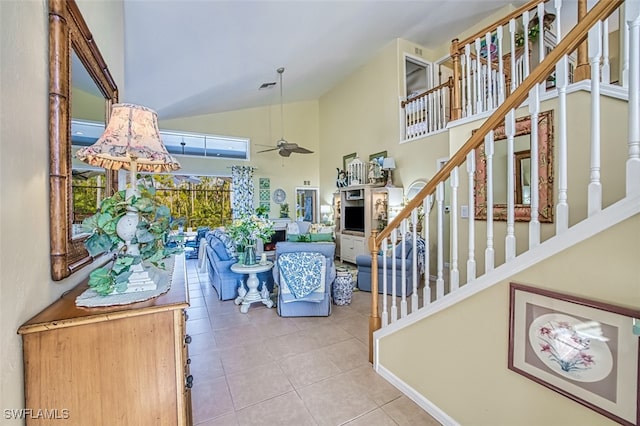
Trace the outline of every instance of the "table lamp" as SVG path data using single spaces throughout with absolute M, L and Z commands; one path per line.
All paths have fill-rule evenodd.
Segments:
M 385 186 L 388 187 L 394 187 L 393 183 L 392 182 L 392 171 L 396 168 L 395 161 L 394 159 L 390 157 L 386 157 L 383 161 L 382 168 L 383 170 L 387 171 L 387 182 Z
M 91 165 L 117 171 L 122 168 L 130 171 L 129 185 L 126 190 L 126 199 L 140 195 L 137 186 L 137 171 L 144 171 L 157 173 L 174 171 L 180 168 L 179 162 L 169 154 L 160 137 L 156 112 L 143 106 L 122 103 L 113 105 L 108 125 L 100 138 L 93 145 L 79 149 L 76 154 L 77 158 Z M 119 221 L 116 228 L 118 236 L 125 242 L 127 255 L 139 255 L 138 244 L 131 243 L 136 234 L 137 227 L 139 220 L 139 212 L 133 207 L 129 207 L 127 212 Z M 139 263 L 130 267 L 133 272 L 129 278 L 129 283 L 126 292 L 152 290 L 156 288 L 156 284 L 145 269 Z

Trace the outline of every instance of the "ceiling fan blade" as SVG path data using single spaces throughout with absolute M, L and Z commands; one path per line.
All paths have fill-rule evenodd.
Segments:
M 286 143 L 281 144 L 280 147 L 287 150 L 294 150 L 298 148 L 299 147 L 298 144 L 285 142 Z
M 303 154 L 309 154 L 314 152 L 303 147 L 297 147 L 294 149 L 290 149 L 291 152 Z
M 257 151 L 257 153 L 261 153 L 273 151 L 281 149 L 282 148 L 276 147 L 274 148 L 273 148 L 265 150 Z
M 290 156 L 292 151 L 287 150 L 287 149 L 282 148 L 280 149 L 279 150 L 279 154 L 284 157 L 288 157 Z

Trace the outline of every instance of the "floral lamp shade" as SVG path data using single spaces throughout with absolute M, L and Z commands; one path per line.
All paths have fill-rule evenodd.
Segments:
M 178 161 L 169 154 L 160 137 L 156 112 L 144 106 L 123 103 L 113 105 L 109 122 L 102 136 L 92 145 L 78 150 L 76 155 L 78 159 L 92 165 L 113 170 L 125 169 L 130 171 L 134 162 L 133 171 L 162 172 L 168 172 L 177 170 L 181 167 Z

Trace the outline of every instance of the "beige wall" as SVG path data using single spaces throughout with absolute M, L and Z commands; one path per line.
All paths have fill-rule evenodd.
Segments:
M 319 126 L 318 122 L 319 110 L 318 101 L 309 101 L 285 104 L 283 109 L 284 125 L 284 139 L 311 150 L 314 154 L 291 154 L 289 158 L 282 157 L 275 151 L 263 153 L 257 153 L 275 146 L 282 135 L 280 111 L 280 105 L 250 109 L 171 120 L 159 120 L 159 127 L 166 130 L 179 130 L 250 138 L 251 143 L 250 161 L 227 160 L 213 161 L 209 159 L 186 156 L 177 156 L 182 166 L 181 171 L 191 174 L 231 176 L 231 165 L 250 165 L 256 167 L 254 178 L 256 190 L 254 194 L 255 206 L 259 206 L 258 191 L 258 178 L 269 177 L 271 192 L 278 188 L 284 189 L 287 195 L 285 202 L 289 203 L 291 217 L 294 213 L 295 199 L 294 187 L 303 187 L 305 181 L 309 181 L 309 186 L 317 188 L 320 184 L 320 165 L 321 147 L 319 141 Z M 270 217 L 279 217 L 279 205 L 271 201 Z
M 580 426 L 613 424 L 604 417 L 570 400 L 507 369 L 509 298 L 509 281 L 516 282 L 582 296 L 588 298 L 637 309 L 640 304 L 640 265 L 637 261 L 640 238 L 640 216 L 637 215 L 595 236 L 446 310 L 383 339 L 380 346 L 380 363 L 443 410 L 460 424 L 477 426 L 544 425 Z M 606 255 L 606 268 L 601 265 Z
M 0 408 L 5 409 L 18 409 L 24 406 L 21 338 L 16 333 L 20 325 L 52 302 L 86 276 L 89 271 L 83 271 L 61 282 L 53 282 L 50 278 L 49 245 L 48 146 L 48 6 L 46 0 L 28 1 L 0 1 L 0 26 L 2 30 L 0 58 L 2 65 L 1 79 L 2 95 L 0 99 L 0 194 L 1 204 L 0 241 L 0 301 L 1 377 Z M 122 6 L 120 1 L 97 2 L 78 0 L 79 5 L 105 58 L 117 83 L 123 83 Z M 2 412 L 2 424 L 20 424 L 23 422 L 6 420 Z

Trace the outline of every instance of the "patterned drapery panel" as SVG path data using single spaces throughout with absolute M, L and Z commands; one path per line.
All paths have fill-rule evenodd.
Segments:
M 251 214 L 254 212 L 253 203 L 253 195 L 254 191 L 253 176 L 254 168 L 250 166 L 232 166 L 233 206 L 232 204 L 233 218 L 235 219 L 246 214 Z

